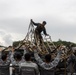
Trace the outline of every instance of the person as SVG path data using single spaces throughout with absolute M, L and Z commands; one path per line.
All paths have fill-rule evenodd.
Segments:
M 31 54 L 30 53 L 26 53 L 24 56 L 25 62 L 24 62 L 20 64 L 20 68 L 23 67 L 27 68 L 25 69 L 25 73 L 28 73 L 28 71 L 32 71 L 29 69 L 32 68 L 35 70 L 35 74 L 38 75 L 40 75 L 37 64 L 31 61 Z M 27 75 L 28 75 L 29 74 L 27 74 Z M 32 74 L 31 73 L 31 75 L 32 75 Z
M 76 75 L 76 52 L 72 52 L 71 50 L 71 54 L 67 60 L 67 61 L 68 66 L 67 69 L 70 74 L 71 75 L 75 74 Z
M 7 55 L 5 53 L 1 55 L 0 64 L 0 75 L 10 75 L 9 67 L 10 63 L 10 60 L 7 59 Z
M 56 66 L 57 66 L 59 61 L 60 61 L 60 57 L 62 53 L 62 52 L 63 51 L 59 50 L 57 55 L 55 59 L 52 61 L 51 59 L 51 55 L 50 54 L 46 54 L 45 59 L 45 61 L 42 60 L 38 54 L 36 49 L 34 49 L 34 56 L 39 66 L 42 68 L 40 72 L 40 75 L 55 75 L 55 70 L 54 70 Z
M 41 45 L 42 43 L 42 37 L 41 32 L 45 33 L 43 34 L 47 36 L 48 35 L 46 31 L 45 24 L 46 26 L 46 21 L 44 21 L 41 23 L 35 23 L 31 18 L 31 23 L 33 23 L 33 25 L 37 26 L 35 29 L 35 37 L 34 35 L 35 39 L 35 40 L 36 45 L 39 39 L 40 43 Z
M 20 52 L 16 52 L 14 55 L 14 59 L 15 59 L 11 64 L 12 68 L 10 69 L 12 70 L 11 74 L 14 75 L 19 75 L 20 73 L 19 69 L 19 65 L 23 62 L 22 60 L 22 56 Z

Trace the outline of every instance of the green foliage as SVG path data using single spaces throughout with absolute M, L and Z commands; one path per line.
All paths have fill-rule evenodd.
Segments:
M 60 38 L 58 41 L 53 41 L 53 43 L 57 46 L 62 44 L 66 46 L 73 45 L 71 46 L 76 46 L 76 44 L 72 42 L 64 41 L 63 42 Z M 13 47 L 16 47 L 20 44 L 18 43 L 22 43 L 22 41 L 17 41 L 13 42 Z M 48 45 L 46 44 L 48 43 L 44 42 L 46 46 Z M 51 44 L 50 45 L 52 44 L 49 42 L 47 42 Z
M 23 41 L 14 41 L 13 43 L 13 47 L 17 47 L 19 44 L 20 43 Z
M 59 40 L 55 42 L 56 41 L 53 42 L 56 46 L 62 44 L 66 46 L 71 46 L 69 45 L 76 46 L 76 44 L 72 42 L 64 41 L 63 41 L 59 39 Z

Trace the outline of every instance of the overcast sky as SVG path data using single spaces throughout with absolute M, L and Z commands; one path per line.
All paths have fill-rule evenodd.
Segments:
M 46 29 L 48 34 L 52 36 L 51 37 L 53 41 L 57 41 L 59 39 L 67 41 L 70 41 L 76 43 L 76 0 L 0 0 L 0 45 L 8 46 L 13 44 L 11 43 L 14 41 L 22 40 L 25 37 L 28 30 L 29 22 L 30 24 L 30 19 L 32 19 L 36 22 L 40 22 L 40 23 L 45 20 L 47 22 Z

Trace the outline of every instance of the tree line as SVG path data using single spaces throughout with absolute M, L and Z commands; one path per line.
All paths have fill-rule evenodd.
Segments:
M 73 45 L 71 46 L 76 47 L 76 43 L 75 43 L 68 41 L 64 41 L 60 39 L 57 41 L 53 41 L 54 45 L 57 46 L 62 44 L 66 46 L 68 46 Z M 14 41 L 13 43 L 13 47 L 17 47 L 19 44 L 20 43 L 24 44 L 23 43 L 22 41 Z M 48 40 L 48 42 L 49 42 L 49 41 Z M 46 45 L 46 42 L 45 43 Z M 51 43 L 50 44 L 51 46 Z

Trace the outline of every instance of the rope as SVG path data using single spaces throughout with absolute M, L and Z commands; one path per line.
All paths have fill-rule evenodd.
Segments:
M 44 50 L 42 50 L 40 46 L 40 40 L 38 35 L 36 33 L 35 35 L 35 30 L 34 26 L 32 22 L 30 22 L 28 29 L 28 31 L 26 37 L 22 40 L 22 44 L 20 41 L 18 48 L 18 49 L 22 47 L 22 46 L 26 41 L 28 43 L 30 39 L 30 41 L 29 46 L 30 44 L 33 45 L 35 43 L 33 42 L 34 40 L 37 45 L 34 45 L 38 47 L 39 51 L 39 52 L 46 53 L 44 52 L 49 53 L 45 44 L 44 43 L 44 39 L 43 38 L 41 39 L 42 43 L 42 48 L 46 49 Z M 55 47 L 55 46 L 52 41 L 51 38 L 51 36 L 49 36 L 49 38 L 51 42 L 49 43 L 52 43 L 53 46 Z M 50 50 L 52 50 L 48 42 L 47 43 L 47 39 L 46 38 L 46 42 Z

